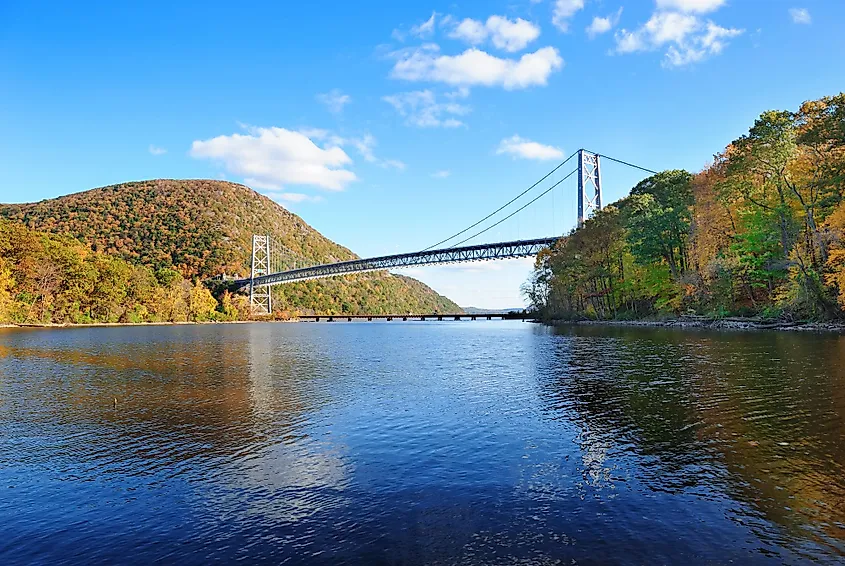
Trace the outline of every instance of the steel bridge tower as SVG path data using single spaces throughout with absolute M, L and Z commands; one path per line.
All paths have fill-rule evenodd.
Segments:
M 270 268 L 271 262 L 270 239 L 269 235 L 253 235 L 250 283 L 249 287 L 250 293 L 250 302 L 251 310 L 254 315 L 267 315 L 272 314 L 272 308 L 271 287 L 268 285 L 261 285 L 257 286 L 253 283 L 256 278 L 271 274 Z
M 602 188 L 600 168 L 600 156 L 581 149 L 578 153 L 578 227 L 582 226 L 591 213 L 602 209 Z

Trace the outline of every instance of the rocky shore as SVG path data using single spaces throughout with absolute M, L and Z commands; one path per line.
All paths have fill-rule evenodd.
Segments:
M 657 320 L 608 320 L 604 321 L 590 320 L 571 321 L 563 320 L 550 320 L 545 323 L 556 326 L 577 324 L 575 325 L 630 326 L 669 328 L 696 328 L 726 330 L 767 330 L 790 331 L 841 332 L 845 332 L 845 323 L 827 322 L 783 321 L 733 317 L 719 319 L 703 317 L 681 317 L 673 319 Z

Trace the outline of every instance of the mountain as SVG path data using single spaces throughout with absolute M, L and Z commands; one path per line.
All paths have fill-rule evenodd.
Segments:
M 498 309 L 490 309 L 473 307 L 462 307 L 464 312 L 468 314 L 477 314 L 481 315 L 492 314 L 496 314 L 514 312 L 520 312 L 526 309 L 523 307 L 506 308 Z
M 205 279 L 225 273 L 248 275 L 252 234 L 268 234 L 285 254 L 279 262 L 282 267 L 343 261 L 357 258 L 354 253 L 326 238 L 297 216 L 268 198 L 243 185 L 224 181 L 159 179 L 108 186 L 34 203 L 0 205 L 0 216 L 42 232 L 71 235 L 94 250 L 157 270 L 164 268 L 175 269 L 184 277 Z M 459 312 L 457 305 L 416 280 L 380 272 L 276 286 L 277 302 L 283 309 L 324 313 Z

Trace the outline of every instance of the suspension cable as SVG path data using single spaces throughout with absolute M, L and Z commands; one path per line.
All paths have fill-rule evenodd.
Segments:
M 627 162 L 605 155 L 594 152 L 590 152 L 589 150 L 584 150 L 595 155 L 618 163 L 624 165 L 644 171 L 653 174 L 657 174 L 657 171 L 654 171 L 647 168 L 643 167 Z
M 549 188 L 539 195 L 524 205 L 507 216 L 486 228 L 459 242 L 449 247 L 453 248 L 456 247 L 486 232 L 505 221 L 532 204 L 547 194 L 574 174 L 579 170 L 575 169 L 559 181 L 555 183 Z
M 579 153 L 576 151 L 569 156 L 552 170 L 532 185 L 511 200 L 483 218 L 461 231 L 420 251 L 428 251 L 454 238 L 463 234 L 487 220 L 513 203 L 545 180 Z

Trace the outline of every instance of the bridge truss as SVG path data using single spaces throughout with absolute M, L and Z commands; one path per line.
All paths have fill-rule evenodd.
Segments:
M 256 274 L 254 278 L 237 280 L 233 283 L 236 288 L 243 288 L 248 286 L 253 290 L 259 287 L 267 287 L 280 284 L 355 273 L 437 264 L 444 264 L 535 256 L 543 248 L 553 245 L 559 237 L 544 238 L 440 249 L 354 260 L 302 268 L 263 275 Z
M 601 158 L 653 174 L 652 170 L 607 156 L 580 149 L 567 158 L 539 180 L 499 208 L 468 227 L 422 251 L 297 268 L 295 260 L 293 269 L 272 265 L 270 236 L 255 236 L 253 242 L 251 278 L 235 280 L 232 284 L 237 289 L 248 289 L 253 310 L 256 314 L 270 314 L 272 306 L 270 287 L 281 284 L 355 273 L 428 265 L 491 260 L 534 256 L 543 248 L 553 245 L 560 238 L 554 237 L 466 246 L 462 244 L 474 239 L 509 219 L 547 194 L 574 174 L 578 172 L 578 186 L 577 201 L 578 209 L 577 224 L 580 228 L 592 214 L 602 209 L 603 203 L 601 165 Z M 468 232 L 491 219 L 544 182 L 577 154 L 578 158 L 577 168 L 566 175 L 529 201 L 500 219 L 468 236 Z M 431 249 L 462 236 L 460 241 L 448 248 Z

